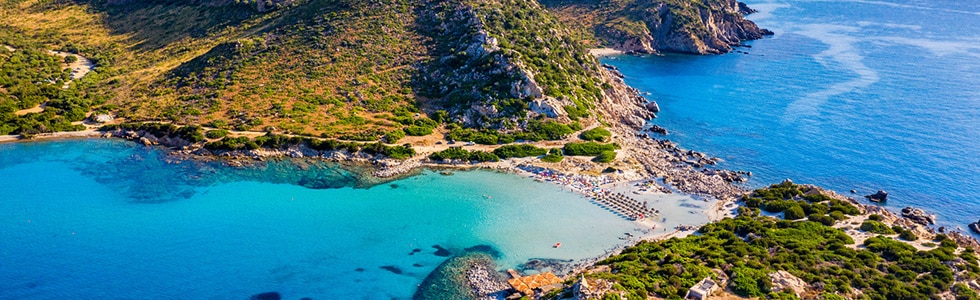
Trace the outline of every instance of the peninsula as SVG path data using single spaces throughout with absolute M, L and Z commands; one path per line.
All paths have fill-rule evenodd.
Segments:
M 545 298 L 632 299 L 724 296 L 815 299 L 978 298 L 977 241 L 957 233 L 943 233 L 885 211 L 815 187 L 786 182 L 750 192 L 736 184 L 750 174 L 711 167 L 719 160 L 664 139 L 667 129 L 647 123 L 661 108 L 627 85 L 616 67 L 600 64 L 595 55 L 612 53 L 651 54 L 670 52 L 701 55 L 727 53 L 745 41 L 773 34 L 743 17 L 754 10 L 734 0 L 589 0 L 578 1 L 492 0 L 405 1 L 393 0 L 188 0 L 172 1 L 144 0 L 38 1 L 0 1 L 0 142 L 73 137 L 116 137 L 169 148 L 180 159 L 218 160 L 242 166 L 268 158 L 311 158 L 370 165 L 373 176 L 387 178 L 409 174 L 420 168 L 492 168 L 532 175 L 541 170 L 609 183 L 638 183 L 655 193 L 682 193 L 719 201 L 706 211 L 714 222 L 647 236 L 644 241 L 594 263 L 567 268 L 562 284 L 551 284 L 551 290 L 507 290 L 485 255 L 452 258 L 444 264 L 464 269 L 461 280 L 438 281 L 460 290 L 464 297 L 495 297 L 507 295 Z M 589 187 L 576 190 L 637 221 L 657 212 L 633 202 L 614 203 Z M 428 280 L 415 297 L 425 299 Z M 86 72 L 72 72 L 82 60 Z

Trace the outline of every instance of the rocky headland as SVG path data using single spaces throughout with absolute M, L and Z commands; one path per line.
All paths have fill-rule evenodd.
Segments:
M 673 52 L 697 54 L 716 54 L 729 52 L 744 41 L 757 39 L 773 34 L 770 30 L 760 28 L 752 21 L 745 19 L 745 15 L 756 12 L 743 3 L 732 0 L 711 0 L 698 2 L 667 0 L 639 0 L 635 1 L 604 1 L 605 7 L 594 9 L 597 5 L 589 1 L 543 1 L 549 8 L 553 9 L 568 23 L 583 23 L 589 32 L 610 47 L 627 53 L 644 54 L 663 52 Z

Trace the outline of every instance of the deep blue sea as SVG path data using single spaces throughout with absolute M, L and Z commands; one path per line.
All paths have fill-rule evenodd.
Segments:
M 715 56 L 674 55 L 641 57 L 619 56 L 602 60 L 620 68 L 628 84 L 650 94 L 663 110 L 653 122 L 671 131 L 666 138 L 678 142 L 683 148 L 699 150 L 726 160 L 721 166 L 755 173 L 749 185 L 756 188 L 790 178 L 796 182 L 822 185 L 859 199 L 881 188 L 891 195 L 887 206 L 896 211 L 907 205 L 922 207 L 939 215 L 939 225 L 961 227 L 980 218 L 980 31 L 980 1 L 940 0 L 891 0 L 883 1 L 748 1 L 749 6 L 761 11 L 749 17 L 776 35 L 747 43 L 753 47 L 737 49 L 744 52 Z
M 482 171 L 456 172 L 451 177 L 431 172 L 374 186 L 338 165 L 299 161 L 270 161 L 251 168 L 230 168 L 217 163 L 173 162 L 161 150 L 119 140 L 87 140 L 0 144 L 0 293 L 0 299 L 246 299 L 257 293 L 278 292 L 286 299 L 409 299 L 427 274 L 449 257 L 438 253 L 437 245 L 452 254 L 472 246 L 487 245 L 501 252 L 498 268 L 514 268 L 532 258 L 575 260 L 594 257 L 623 242 L 624 233 L 636 233 L 638 226 L 558 186 L 511 174 Z M 555 242 L 562 242 L 562 248 L 551 248 Z

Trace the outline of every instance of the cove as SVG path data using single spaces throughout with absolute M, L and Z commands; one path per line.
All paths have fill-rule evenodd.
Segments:
M 90 139 L 0 145 L 0 176 L 5 182 L 0 188 L 0 262 L 0 299 L 52 299 L 75 298 L 125 299 L 146 298 L 244 299 L 263 292 L 278 292 L 286 299 L 349 299 L 410 298 L 421 280 L 446 258 L 439 248 L 454 254 L 468 247 L 487 245 L 501 253 L 497 266 L 511 269 L 532 258 L 575 260 L 598 256 L 621 243 L 622 234 L 638 230 L 637 226 L 558 186 L 510 174 L 485 171 L 456 172 L 451 177 L 430 172 L 382 184 L 366 183 L 352 170 L 324 163 L 271 162 L 255 168 L 230 168 L 217 163 L 173 162 L 161 150 L 117 140 Z M 562 248 L 551 248 L 559 240 Z

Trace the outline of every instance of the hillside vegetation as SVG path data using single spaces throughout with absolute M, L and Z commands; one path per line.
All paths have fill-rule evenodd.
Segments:
M 980 278 L 980 267 L 975 253 L 970 249 L 964 249 L 943 235 L 936 235 L 932 243 L 932 249 L 920 250 L 903 241 L 887 235 L 875 235 L 858 244 L 843 230 L 831 226 L 858 213 L 858 209 L 850 204 L 819 193 L 811 193 L 809 188 L 786 182 L 756 191 L 746 199 L 748 207 L 740 207 L 738 216 L 702 226 L 696 235 L 662 241 L 641 243 L 599 263 L 611 267 L 610 271 L 597 272 L 586 276 L 613 282 L 610 298 L 643 299 L 653 296 L 678 299 L 704 277 L 725 283 L 723 289 L 740 296 L 779 299 L 935 299 L 941 296 L 959 299 L 977 299 L 977 294 L 964 283 Z M 789 289 L 770 278 L 782 270 L 804 283 L 796 290 Z M 759 209 L 750 207 L 761 207 L 770 211 L 784 211 L 783 220 L 762 215 Z M 800 215 L 789 212 L 799 209 Z
M 89 86 L 78 87 L 79 92 L 103 95 L 97 100 L 77 106 L 86 112 L 100 109 L 131 121 L 169 121 L 178 124 L 198 124 L 217 128 L 272 132 L 362 140 L 378 140 L 388 134 L 418 133 L 446 122 L 504 133 L 526 131 L 532 120 L 551 119 L 563 123 L 592 116 L 593 104 L 604 96 L 596 62 L 560 23 L 534 0 L 453 1 L 355 0 L 311 0 L 280 3 L 281 8 L 260 14 L 253 1 L 165 1 L 147 0 L 78 1 L 2 0 L 0 43 L 12 46 L 32 45 L 23 51 L 65 50 L 90 58 L 97 64 Z M 51 92 L 39 98 L 24 99 L 6 86 L 1 92 L 11 108 L 57 99 Z M 50 126 L 34 130 L 40 132 L 66 130 L 71 128 Z M 45 110 L 44 114 L 65 117 L 65 112 Z M 56 65 L 51 65 L 42 72 L 58 72 Z M 4 133 L 21 133 L 16 128 Z M 74 115 L 66 121 L 80 121 Z

